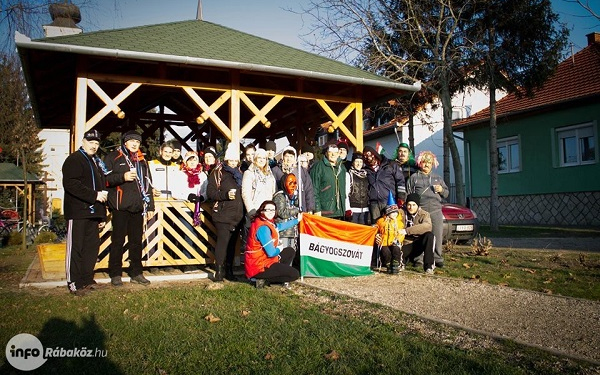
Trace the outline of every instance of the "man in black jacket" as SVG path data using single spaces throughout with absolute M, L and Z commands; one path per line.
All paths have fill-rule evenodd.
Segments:
M 96 155 L 99 147 L 100 135 L 97 130 L 90 130 L 84 134 L 81 147 L 76 151 L 67 157 L 62 167 L 63 185 L 65 191 L 64 206 L 65 218 L 68 222 L 66 257 L 66 271 L 67 285 L 71 293 L 82 297 L 87 291 L 97 288 L 94 278 L 94 268 L 98 255 L 100 242 L 99 235 L 99 229 L 105 225 L 107 192 L 105 188 L 105 176 L 106 168 L 102 162 Z
M 154 203 L 151 185 L 151 177 L 148 164 L 140 150 L 142 138 L 140 134 L 134 131 L 128 131 L 123 136 L 122 145 L 105 157 L 106 167 L 110 172 L 106 177 L 109 190 L 108 199 L 109 207 L 112 213 L 112 227 L 113 227 L 109 257 L 109 274 L 112 286 L 121 286 L 123 249 L 126 235 L 128 239 L 128 257 L 130 262 L 129 273 L 132 282 L 144 285 L 151 283 L 143 276 L 142 257 L 143 246 L 142 241 L 144 219 L 153 217 Z

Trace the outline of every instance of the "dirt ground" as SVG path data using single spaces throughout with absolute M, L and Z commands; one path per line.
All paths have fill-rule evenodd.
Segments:
M 389 307 L 434 321 L 497 337 L 507 338 L 517 342 L 600 364 L 600 302 L 550 295 L 529 291 L 422 274 L 404 271 L 398 275 L 377 274 L 370 276 L 338 278 L 305 278 L 303 283 L 321 289 Z

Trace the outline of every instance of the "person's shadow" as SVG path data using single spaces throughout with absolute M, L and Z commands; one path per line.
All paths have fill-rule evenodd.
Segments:
M 58 318 L 49 319 L 38 334 L 34 334 L 42 344 L 45 352 L 48 348 L 57 349 L 57 356 L 61 348 L 66 350 L 86 348 L 86 354 L 91 353 L 92 357 L 56 357 L 48 358 L 44 364 L 30 373 L 39 374 L 124 374 L 120 367 L 108 359 L 108 354 L 105 344 L 106 336 L 92 315 L 90 319 L 84 321 L 83 326 L 79 326 L 74 322 Z M 17 370 L 6 362 L 0 369 L 1 374 L 19 374 L 23 372 Z

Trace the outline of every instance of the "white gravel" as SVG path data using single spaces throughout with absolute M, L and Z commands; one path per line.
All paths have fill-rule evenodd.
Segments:
M 600 363 L 600 302 L 551 295 L 499 286 L 407 272 L 398 275 L 376 274 L 370 276 L 338 278 L 304 278 L 305 283 L 322 289 L 390 307 L 408 313 L 496 336 L 507 338 L 522 343 L 543 348 L 577 358 L 581 358 Z

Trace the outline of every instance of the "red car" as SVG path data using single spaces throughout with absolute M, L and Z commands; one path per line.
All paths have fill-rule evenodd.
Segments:
M 469 208 L 455 204 L 449 203 L 443 203 L 442 210 L 444 218 L 443 242 L 446 242 L 450 240 L 455 240 L 459 242 L 466 242 L 477 236 L 479 228 L 479 224 L 476 213 Z

